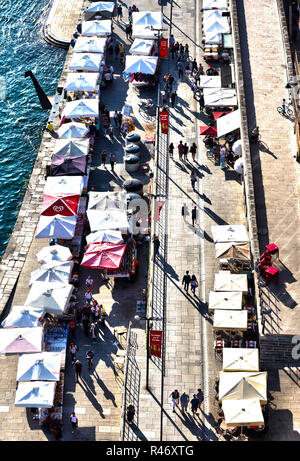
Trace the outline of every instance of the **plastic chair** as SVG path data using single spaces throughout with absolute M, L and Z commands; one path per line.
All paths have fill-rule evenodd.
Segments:
M 277 283 L 278 283 L 279 279 L 279 270 L 273 266 L 269 266 L 265 271 L 265 275 L 267 283 L 268 283 L 273 280 Z

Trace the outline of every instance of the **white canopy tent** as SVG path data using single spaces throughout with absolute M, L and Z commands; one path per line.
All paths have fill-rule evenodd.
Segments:
M 223 371 L 234 372 L 240 371 L 257 372 L 259 371 L 259 350 L 254 348 L 223 348 Z
M 247 310 L 215 310 L 214 315 L 213 329 L 224 330 L 231 330 L 246 331 L 248 324 L 248 314 Z
M 6 328 L 0 329 L 0 353 L 5 354 L 34 353 L 42 351 L 43 331 L 43 327 L 30 327 L 26 328 Z
M 234 88 L 204 88 L 203 93 L 205 106 L 228 107 L 237 106 L 237 100 L 236 93 Z
M 105 12 L 112 14 L 114 10 L 115 6 L 115 2 L 93 2 L 91 6 L 87 9 L 86 8 L 85 12 L 92 13 L 98 13 L 96 12 L 103 13 L 101 12 L 107 13 Z
M 238 243 L 236 242 L 244 243 L 249 242 L 249 238 L 248 233 L 244 225 L 220 225 L 216 226 L 211 226 L 211 229 L 214 243 L 233 242 Z
M 132 30 L 132 38 L 137 39 L 135 38 L 146 39 L 152 39 L 154 40 L 158 38 L 157 35 L 157 31 L 153 30 L 150 25 L 133 25 Z
M 123 240 L 122 235 L 120 231 L 112 230 L 107 230 L 105 231 L 97 231 L 93 232 L 86 236 L 86 240 L 88 244 L 91 243 L 105 242 L 114 243 L 116 244 L 123 243 Z
M 211 311 L 222 309 L 223 310 L 242 310 L 242 292 L 218 292 L 210 291 L 209 296 L 209 301 L 208 310 Z
M 49 216 L 41 215 L 38 222 L 36 232 L 36 238 L 51 238 L 68 239 L 72 239 L 75 233 L 77 218 L 76 216 L 67 216 L 57 215 Z
M 89 193 L 88 210 L 103 210 L 112 209 L 127 210 L 126 191 L 106 192 L 97 192 L 91 191 Z
M 98 86 L 97 82 L 98 82 L 98 72 L 93 72 L 85 73 L 68 73 L 64 89 L 66 91 L 92 91 L 96 90 Z
M 58 263 L 72 260 L 73 256 L 69 248 L 61 245 L 55 244 L 57 245 L 50 245 L 43 248 L 36 254 L 37 259 L 40 264 Z
M 134 55 L 138 55 L 149 56 L 153 47 L 154 43 L 154 40 L 135 39 L 131 46 L 131 47 L 128 52 Z
M 89 139 L 83 139 L 73 138 L 75 139 L 69 138 L 71 139 L 57 139 L 55 143 L 53 154 L 54 155 L 64 156 L 79 157 L 88 155 L 89 151 Z
M 110 35 L 111 35 L 112 29 L 112 22 L 110 19 L 94 21 L 83 21 L 82 24 L 82 30 L 81 35 L 84 37 L 95 37 L 93 36 L 106 37 Z
M 43 308 L 46 312 L 54 314 L 59 315 L 63 314 L 65 310 L 68 305 L 73 290 L 73 286 L 69 284 L 64 285 L 56 283 L 38 282 L 34 282 L 32 285 L 26 300 L 25 302 L 25 306 L 30 306 L 39 308 Z
M 212 20 L 212 18 L 215 20 L 223 19 L 224 18 L 222 15 L 222 11 L 221 11 L 218 9 L 209 9 L 203 11 L 203 21 Z
M 222 43 L 222 35 L 221 33 L 209 32 L 210 33 L 206 33 L 203 38 L 206 45 L 221 45 Z
M 70 118 L 71 119 L 84 117 L 89 118 L 99 118 L 99 106 L 98 108 L 99 103 L 98 99 L 82 99 L 80 100 L 74 100 L 66 103 L 65 107 L 62 114 L 62 117 Z
M 203 10 L 213 9 L 226 10 L 228 9 L 228 0 L 203 0 L 203 2 L 202 6 Z
M 51 195 L 55 194 L 55 196 L 62 194 L 66 194 L 81 195 L 83 189 L 84 183 L 82 176 L 60 176 L 56 177 L 48 177 L 46 181 L 44 192 L 45 195 Z
M 109 230 L 119 230 L 122 232 L 126 232 L 129 227 L 126 211 L 114 209 L 115 210 L 87 210 L 87 216 L 89 221 L 91 232 Z
M 61 359 L 61 352 L 42 352 L 40 353 L 32 354 L 20 355 L 18 363 L 17 376 L 16 380 L 19 382 L 28 381 L 59 381 L 60 377 Z
M 39 309 L 30 307 L 20 306 L 13 306 L 8 315 L 0 325 L 4 328 L 28 328 L 41 326 L 40 320 L 43 316 L 45 312 L 44 309 Z
M 242 157 L 241 157 L 235 161 L 234 165 L 234 169 L 238 174 L 243 175 L 244 171 L 244 162 Z
M 267 372 L 231 372 L 231 373 L 220 371 L 219 392 L 219 401 L 228 400 L 232 401 L 237 400 L 244 400 L 259 399 L 260 403 L 263 404 L 267 403 Z
M 154 75 L 156 70 L 158 61 L 158 57 L 150 56 L 126 56 L 125 68 L 124 73 L 128 74 L 140 72 L 146 74 Z
M 248 292 L 248 285 L 247 274 L 232 274 L 228 271 L 226 271 L 215 274 L 214 291 L 235 291 Z
M 21 407 L 40 408 L 49 408 L 53 407 L 56 386 L 56 382 L 38 381 L 32 382 L 20 382 L 16 391 L 15 406 Z
M 64 123 L 57 131 L 58 136 L 62 139 L 81 138 L 85 137 L 89 132 L 89 130 L 84 123 L 76 122 L 70 122 L 68 123 Z
M 241 119 L 240 110 L 238 109 L 217 119 L 217 136 L 220 137 L 225 135 L 239 128 L 240 128 L 241 123 Z
M 60 262 L 62 263 L 54 262 L 46 264 L 32 272 L 31 273 L 29 285 L 31 286 L 34 282 L 38 281 L 51 283 L 55 283 L 68 284 L 70 280 L 72 270 L 74 265 L 73 261 Z
M 73 55 L 69 65 L 69 70 L 81 71 L 92 72 L 99 72 L 99 70 L 103 57 L 103 53 L 73 53 Z
M 239 139 L 237 141 L 236 140 L 232 146 L 232 150 L 234 153 L 235 154 L 239 156 L 240 157 L 242 157 L 242 141 L 243 140 Z
M 249 399 L 247 400 L 224 400 L 222 403 L 222 407 L 224 414 L 225 421 L 228 426 L 251 426 L 264 425 L 264 419 L 259 399 Z
M 107 42 L 107 37 L 82 37 L 82 36 L 77 38 L 74 48 L 74 53 L 99 53 L 104 54 Z
M 204 34 L 211 33 L 230 33 L 230 26 L 227 17 L 215 18 L 215 16 L 212 16 L 208 18 L 203 20 L 203 32 Z
M 201 75 L 200 78 L 200 82 L 199 84 L 200 88 L 221 88 L 221 78 L 218 74 L 218 76 L 213 76 Z
M 132 15 L 132 22 L 133 26 L 137 25 L 138 26 L 152 26 L 156 29 L 162 29 L 163 27 L 163 16 L 161 12 L 156 11 L 154 12 L 144 11 L 142 12 L 133 12 Z

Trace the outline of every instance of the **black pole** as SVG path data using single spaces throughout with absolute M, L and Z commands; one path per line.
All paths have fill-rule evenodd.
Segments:
M 146 388 L 149 392 L 149 358 L 149 338 L 150 334 L 149 329 L 149 318 L 146 318 L 147 324 L 147 342 L 146 346 L 147 352 L 146 371 Z
M 32 72 L 33 71 L 26 71 L 24 77 L 25 75 L 25 78 L 29 76 L 31 79 L 33 83 L 37 94 L 39 98 L 40 103 L 42 107 L 42 109 L 47 110 L 52 109 L 52 105 L 40 85 L 36 78 Z

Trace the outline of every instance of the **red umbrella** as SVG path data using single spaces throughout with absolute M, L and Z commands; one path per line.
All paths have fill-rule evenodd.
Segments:
M 216 136 L 217 134 L 217 129 L 216 127 L 200 126 L 200 135 L 211 135 Z
M 78 203 L 80 196 L 71 194 L 55 196 L 44 194 L 43 197 L 43 206 L 41 214 L 47 216 L 52 216 L 58 214 L 64 216 L 73 216 L 77 214 Z
M 126 248 L 127 244 L 114 244 L 106 242 L 107 243 L 93 243 L 89 244 L 87 250 L 84 255 L 80 266 L 97 269 L 110 270 L 119 269 L 121 265 L 122 261 Z
M 216 120 L 224 115 L 228 114 L 230 112 L 228 111 L 226 112 L 213 112 L 214 119 Z

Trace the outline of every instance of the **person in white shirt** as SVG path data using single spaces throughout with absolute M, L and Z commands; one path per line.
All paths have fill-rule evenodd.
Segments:
M 75 430 L 78 426 L 78 419 L 74 411 L 70 416 L 70 421 L 72 425 L 72 432 L 73 434 Z
M 93 285 L 93 280 L 89 274 L 86 280 L 86 288 L 90 288 L 91 289 Z

